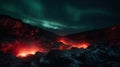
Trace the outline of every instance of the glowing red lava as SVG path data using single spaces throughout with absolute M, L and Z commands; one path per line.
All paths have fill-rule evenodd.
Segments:
M 33 55 L 38 51 L 40 50 L 36 47 L 34 46 L 30 47 L 25 48 L 27 47 L 20 48 L 20 49 L 16 55 L 18 57 L 27 57 L 29 55 Z
M 6 52 L 10 52 L 17 57 L 22 57 L 20 58 L 25 57 L 26 57 L 30 55 L 33 55 L 37 52 L 44 52 L 44 51 L 40 46 L 40 44 L 34 42 L 32 43 L 28 43 L 17 41 L 10 43 L 4 43 L 2 46 L 1 50 L 5 52 L 6 54 Z
M 0 49 L 3 51 L 4 51 L 4 53 L 10 52 L 11 53 L 17 57 L 23 58 L 28 56 L 33 55 L 37 52 L 46 52 L 50 50 L 52 49 L 52 47 L 48 50 L 46 49 L 48 48 L 43 48 L 40 43 L 39 43 L 35 41 L 31 42 L 17 41 L 13 41 L 15 42 L 3 43 Z M 64 43 L 59 45 L 61 46 L 56 49 L 64 50 L 68 50 L 72 48 L 73 47 L 87 49 L 88 48 L 90 44 L 88 42 L 84 41 L 80 41 L 78 42 L 71 40 L 63 38 L 62 38 L 57 41 L 60 42 Z
M 73 47 L 86 49 L 90 46 L 90 43 L 86 41 L 80 41 L 78 42 L 64 38 L 61 38 L 57 41 L 60 42 L 61 42 L 65 45 L 61 45 L 60 48 L 62 50 L 67 49 L 71 49 Z
M 31 52 L 27 51 L 29 52 L 22 52 L 17 54 L 17 57 L 23 58 L 29 56 L 29 55 L 33 55 L 37 52 Z

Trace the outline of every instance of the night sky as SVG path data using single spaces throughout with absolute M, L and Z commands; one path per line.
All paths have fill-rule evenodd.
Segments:
M 5 15 L 7 15 L 11 16 L 15 18 L 21 19 L 24 23 L 27 23 L 32 25 L 37 26 L 46 30 L 48 30 L 56 33 L 62 35 L 70 34 L 75 33 L 81 32 L 98 29 L 108 27 L 114 25 L 120 24 L 120 4 L 119 0 L 0 0 L 0 14 Z

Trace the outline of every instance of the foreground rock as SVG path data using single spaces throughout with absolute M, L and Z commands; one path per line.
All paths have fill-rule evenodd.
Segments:
M 38 52 L 34 55 L 29 56 L 25 58 L 18 58 L 14 56 L 9 53 L 5 54 L 2 52 L 0 52 L 0 66 L 3 67 L 120 67 L 120 55 L 119 51 L 120 53 L 120 48 L 113 48 L 101 45 L 102 46 L 93 45 L 95 46 L 92 46 L 87 49 L 81 49 L 73 48 L 70 50 L 52 50 L 47 53 L 42 53 Z

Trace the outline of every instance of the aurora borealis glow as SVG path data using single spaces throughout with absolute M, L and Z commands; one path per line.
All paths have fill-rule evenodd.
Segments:
M 9 15 L 16 18 L 21 19 L 23 22 L 40 27 L 41 28 L 46 29 L 50 31 L 55 32 L 55 33 L 63 35 L 68 34 L 75 33 L 92 30 L 106 27 L 118 24 L 120 24 L 120 14 L 119 2 L 117 2 L 117 0 L 82 0 L 0 0 L 0 14 L 5 15 Z

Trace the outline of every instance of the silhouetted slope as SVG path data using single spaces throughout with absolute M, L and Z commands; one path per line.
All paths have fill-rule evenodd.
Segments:
M 48 38 L 52 39 L 55 39 L 58 35 L 55 34 L 51 32 L 47 31 L 44 30 L 30 25 L 26 24 L 21 21 L 17 19 L 15 19 L 11 17 L 4 15 L 0 15 L 0 37 L 3 38 L 7 38 L 11 37 L 12 38 L 20 38 L 24 39 L 28 38 L 26 39 L 31 38 L 37 38 L 44 37 L 50 39 Z
M 31 25 L 23 23 L 21 20 L 15 19 L 11 17 L 4 15 L 0 15 L 0 49 L 1 47 L 0 51 L 1 49 L 5 49 L 4 50 L 5 52 L 7 48 L 7 50 L 12 50 L 12 52 L 15 51 L 14 49 L 18 48 L 16 47 L 19 46 L 20 46 L 24 48 L 24 46 L 30 46 L 31 43 L 33 46 L 41 46 L 37 48 L 42 51 L 47 51 L 51 49 L 52 48 L 56 47 L 56 42 L 58 41 L 56 41 L 59 36 L 53 33 L 54 32 L 47 31 Z M 15 48 L 13 49 L 14 48 L 9 48 L 10 46 L 10 44 Z M 14 46 L 16 45 L 17 45 L 18 46 Z M 6 45 L 8 46 L 5 46 Z M 4 48 L 3 47 L 4 45 Z
M 91 42 L 102 42 L 103 41 L 103 42 L 107 42 L 112 44 L 112 43 L 118 43 L 120 45 L 120 25 L 113 26 L 108 28 L 100 29 L 99 30 L 87 31 L 88 32 L 76 33 L 76 34 L 70 34 L 71 35 L 63 36 L 71 40 L 78 41 L 78 40 L 86 40 Z M 119 43 L 118 43 L 119 42 Z

